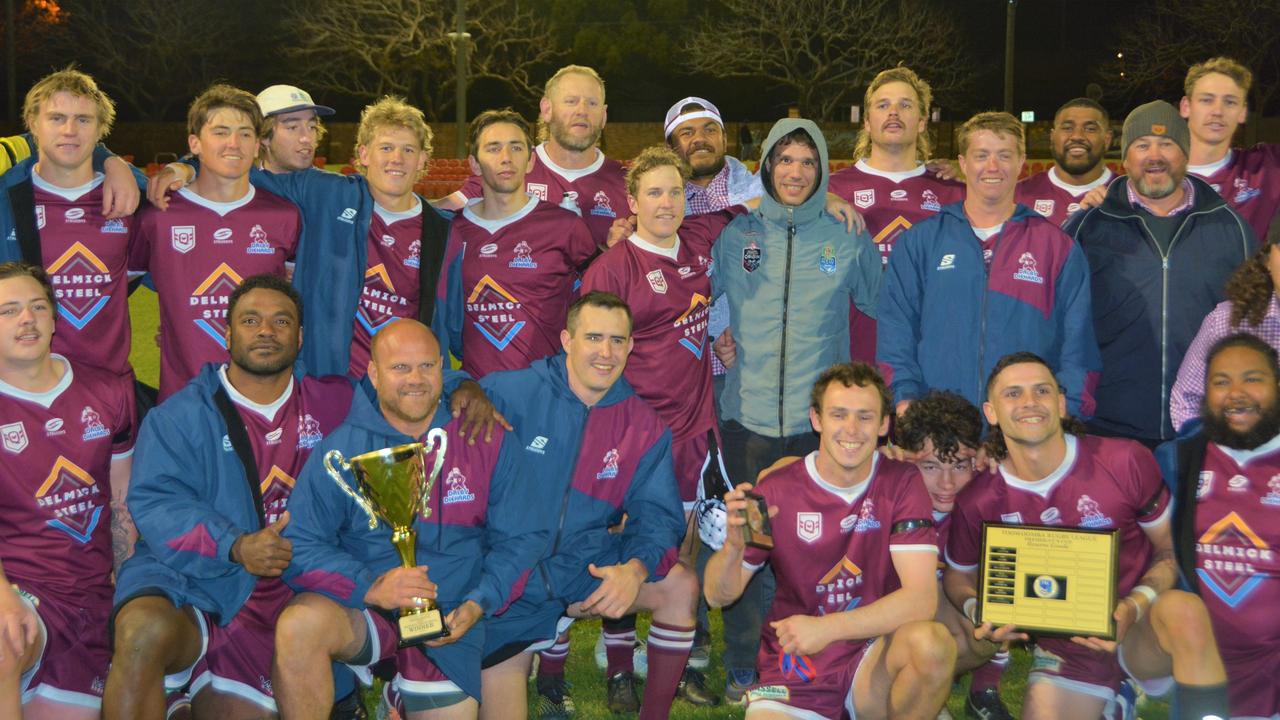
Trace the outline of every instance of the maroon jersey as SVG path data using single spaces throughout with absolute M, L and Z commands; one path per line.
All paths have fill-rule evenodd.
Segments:
M 500 220 L 485 220 L 466 207 L 453 221 L 446 255 L 447 273 L 460 273 L 463 312 L 462 335 L 462 369 L 476 379 L 498 370 L 526 368 L 533 360 L 560 352 L 560 335 L 578 276 L 577 269 L 588 261 L 597 249 L 585 225 L 574 213 L 532 197 L 518 213 Z M 442 279 L 441 286 L 450 287 L 449 279 Z
M 134 229 L 134 243 L 130 258 L 130 269 L 150 272 L 159 297 L 161 366 L 159 396 L 162 401 L 186 384 L 206 362 L 226 362 L 227 306 L 230 294 L 248 276 L 267 273 L 283 276 L 285 262 L 293 259 L 301 220 L 295 206 L 284 199 L 251 186 L 244 198 L 230 203 L 217 203 L 203 198 L 186 188 L 175 193 L 166 212 L 147 206 L 139 212 Z
M 788 685 L 821 684 L 822 677 L 835 674 L 847 667 L 864 646 L 863 642 L 835 642 L 814 656 L 794 656 L 783 652 L 770 622 L 796 615 L 819 616 L 866 606 L 902 587 L 893 565 L 892 552 L 937 552 L 930 498 L 916 467 L 875 455 L 869 479 L 855 488 L 838 488 L 819 477 L 813 452 L 801 462 L 793 463 L 768 475 L 755 490 L 780 509 L 771 522 L 775 546 L 771 551 L 747 547 L 743 566 L 754 571 L 770 560 L 777 582 L 776 594 L 764 625 L 758 661 L 761 685 Z
M 562 202 L 565 194 L 571 195 L 576 204 L 595 244 L 601 247 L 605 246 L 612 223 L 619 217 L 629 216 L 625 184 L 625 169 L 620 163 L 607 157 L 600 150 L 594 163 L 583 169 L 573 170 L 558 166 L 547 156 L 544 145 L 535 146 L 530 169 L 526 176 L 526 192 L 530 195 L 557 205 Z M 482 197 L 481 179 L 477 176 L 471 176 L 460 191 L 469 198 Z
M 132 379 L 54 355 L 54 361 L 63 365 L 65 372 L 58 384 L 46 393 L 29 393 L 0 382 L 0 561 L 9 580 L 40 597 L 63 597 L 82 607 L 110 606 L 112 595 L 112 561 L 110 464 L 132 453 L 136 430 Z
M 1115 174 L 1104 166 L 1103 174 L 1096 180 L 1085 185 L 1071 185 L 1061 180 L 1058 175 L 1057 167 L 1053 166 L 1044 172 L 1029 176 L 1016 185 L 1015 201 L 1026 206 L 1048 219 L 1054 224 L 1061 227 L 1068 217 L 1080 208 L 1079 200 L 1087 193 L 1095 188 L 1108 186 Z
M 419 273 L 423 204 L 419 204 L 409 211 L 394 213 L 375 206 L 367 241 L 367 265 L 364 283 L 354 325 L 349 374 L 357 378 L 365 375 L 370 357 L 371 337 L 396 318 L 416 318 L 418 314 L 420 283 Z
M 915 224 L 939 211 L 943 205 L 964 201 L 965 186 L 956 180 L 941 180 L 932 175 L 923 164 L 912 171 L 893 173 L 875 170 L 864 159 L 830 176 L 829 191 L 854 205 L 867 222 L 867 229 L 882 257 L 882 263 L 887 264 L 889 255 L 898 237 Z M 876 321 L 850 305 L 850 321 L 851 360 L 874 364 L 876 355 Z
M 1207 166 L 1188 166 L 1188 172 L 1197 175 L 1208 183 L 1222 196 L 1229 206 L 1242 216 L 1252 228 L 1259 242 L 1265 238 L 1272 220 L 1280 207 L 1280 144 L 1259 144 L 1249 149 L 1233 148 L 1222 162 Z
M 1001 467 L 998 473 L 982 472 L 960 493 L 953 511 L 945 558 L 952 567 L 963 570 L 976 570 L 980 558 L 982 522 L 987 522 L 1119 530 L 1121 547 L 1117 585 L 1118 598 L 1129 593 L 1150 565 L 1153 548 L 1143 529 L 1169 521 L 1170 497 L 1152 453 L 1136 442 L 1123 439 L 1066 435 L 1067 453 L 1059 468 L 1042 480 L 1030 482 L 1017 478 Z
M 735 213 L 725 211 L 684 218 L 675 246 L 669 250 L 654 246 L 634 235 L 601 255 L 584 275 L 582 292 L 598 290 L 614 293 L 626 301 L 632 311 L 634 348 L 626 363 L 625 376 L 640 397 L 649 403 L 671 430 L 675 444 L 704 433 L 715 424 L 707 334 L 711 282 L 708 275 L 712 244 Z
M 61 188 L 51 185 L 34 172 L 32 178 L 37 226 L 39 230 L 42 262 L 54 287 L 59 310 L 51 349 L 76 361 L 99 366 L 121 375 L 129 373 L 129 354 L 131 342 L 127 276 L 132 216 L 108 220 L 102 214 L 102 174 L 97 175 L 91 183 L 77 188 Z
M 1195 515 L 1196 549 L 1196 570 L 1201 595 L 1209 611 L 1217 644 L 1231 676 L 1233 666 L 1272 658 L 1280 646 L 1280 625 L 1274 621 L 1275 610 L 1280 604 L 1280 505 L 1280 441 L 1274 440 L 1254 451 L 1226 450 L 1209 442 L 1199 480 Z

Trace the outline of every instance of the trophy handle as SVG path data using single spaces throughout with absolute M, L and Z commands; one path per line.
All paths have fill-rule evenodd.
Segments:
M 335 449 L 327 452 L 323 458 L 324 465 L 329 475 L 336 483 L 369 517 L 369 530 L 375 530 L 378 525 L 378 516 L 369 500 L 348 485 L 334 465 L 334 460 L 343 470 L 350 471 L 350 465 L 339 451 Z
M 427 434 L 423 453 L 434 453 L 434 460 L 424 483 L 422 495 L 420 502 L 423 520 L 427 519 L 430 515 L 429 498 L 432 489 L 442 469 L 447 449 L 447 435 L 442 428 L 434 428 Z

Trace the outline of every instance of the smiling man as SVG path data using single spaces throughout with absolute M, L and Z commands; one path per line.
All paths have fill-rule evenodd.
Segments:
M 1093 335 L 1088 268 L 1080 249 L 1045 218 L 1015 201 L 1015 184 L 1026 157 L 1023 125 L 1009 114 L 989 112 L 975 115 L 958 130 L 959 163 L 966 180 L 966 198 L 904 232 L 890 258 L 879 300 L 878 363 L 887 368 L 899 415 L 914 400 L 929 390 L 952 390 L 977 406 L 985 395 L 982 380 L 1002 354 L 1027 349 L 1046 354 L 1067 389 L 1073 412 L 1092 414 L 1092 377 L 1100 367 Z
M 1108 111 L 1089 98 L 1076 98 L 1064 104 L 1056 111 L 1050 137 L 1050 147 L 1055 163 L 1048 170 L 1023 179 L 1017 186 L 1016 198 L 1018 202 L 1031 208 L 1059 226 L 1080 207 L 1080 200 L 1094 188 L 1106 187 L 1115 176 L 1103 160 L 1113 138 Z
M 257 101 L 266 121 L 263 132 L 261 165 L 264 170 L 275 173 L 292 172 L 306 169 L 313 166 L 318 143 L 324 138 L 325 129 L 319 118 L 335 114 L 332 108 L 314 103 L 309 93 L 299 88 L 288 85 L 272 85 L 258 94 Z
M 1255 239 L 1247 223 L 1203 181 L 1187 174 L 1189 131 L 1174 107 L 1163 101 L 1154 101 L 1135 108 L 1125 120 L 1122 141 L 1126 177 L 1112 183 L 1101 206 L 1071 216 L 1063 230 L 1077 240 L 1089 260 L 1093 321 L 1102 360 L 1102 371 L 1096 394 L 1098 404 L 1089 428 L 1094 433 L 1139 439 L 1152 447 L 1175 436 L 1169 414 L 1170 391 L 1185 352 L 1205 316 L 1224 298 L 1224 284 L 1237 267 L 1254 255 Z

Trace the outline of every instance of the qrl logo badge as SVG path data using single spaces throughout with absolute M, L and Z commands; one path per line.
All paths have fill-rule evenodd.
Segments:
M 37 224 L 37 229 L 43 229 L 46 224 L 45 205 L 35 205 L 35 212 Z
M 1043 216 L 1048 217 L 1052 215 L 1055 205 L 1055 201 L 1051 199 L 1039 199 L 1034 202 L 1034 210 Z
M 189 252 L 194 248 L 196 241 L 196 237 L 195 226 L 173 226 L 171 229 L 171 244 L 174 250 L 180 253 L 185 254 Z
M 865 209 L 871 206 L 875 203 L 875 193 L 874 189 L 867 189 L 855 191 L 854 196 L 854 203 L 857 207 Z
M 646 277 L 653 291 L 659 294 L 667 294 L 668 287 L 661 269 L 656 269 L 649 272 Z
M 15 454 L 21 453 L 28 445 L 28 437 L 22 422 L 18 422 L 0 426 L 0 438 L 2 438 L 4 449 L 8 452 Z
M 820 513 L 814 512 L 801 512 L 797 514 L 797 535 L 803 542 L 812 543 L 816 541 L 821 537 L 822 531 L 822 517 Z

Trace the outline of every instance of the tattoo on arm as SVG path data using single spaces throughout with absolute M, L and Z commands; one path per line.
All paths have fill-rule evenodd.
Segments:
M 113 552 L 113 568 L 117 575 L 125 560 L 133 554 L 134 544 L 138 536 L 137 531 L 126 504 L 122 501 L 113 501 L 111 504 L 112 516 L 110 527 L 111 531 Z

